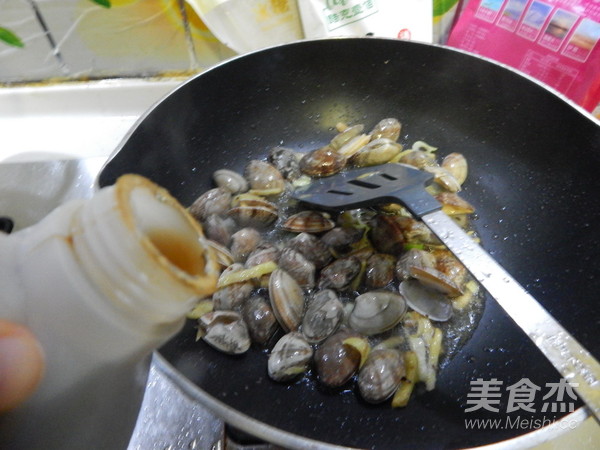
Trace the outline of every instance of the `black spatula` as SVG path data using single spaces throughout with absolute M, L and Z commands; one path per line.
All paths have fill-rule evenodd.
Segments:
M 318 208 L 343 210 L 375 205 L 384 202 L 401 203 L 413 214 L 425 223 L 463 264 L 543 353 L 565 379 L 569 381 L 596 418 L 600 421 L 600 363 L 584 348 L 506 271 L 486 252 L 467 235 L 454 221 L 441 211 L 441 204 L 425 190 L 425 184 L 431 182 L 434 176 L 407 165 L 390 163 L 382 165 L 352 170 L 329 177 L 315 180 L 308 187 L 296 190 L 294 197 L 298 200 Z

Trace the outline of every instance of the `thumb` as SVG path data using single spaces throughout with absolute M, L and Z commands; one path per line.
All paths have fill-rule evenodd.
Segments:
M 44 359 L 42 347 L 32 333 L 22 326 L 0 319 L 0 413 L 15 407 L 31 395 L 41 380 L 44 370 Z

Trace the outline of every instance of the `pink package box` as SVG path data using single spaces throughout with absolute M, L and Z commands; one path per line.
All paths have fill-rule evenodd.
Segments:
M 593 0 L 471 0 L 461 14 L 450 35 L 447 45 L 486 57 L 513 67 L 549 85 L 589 111 L 597 113 L 600 101 L 600 1 Z

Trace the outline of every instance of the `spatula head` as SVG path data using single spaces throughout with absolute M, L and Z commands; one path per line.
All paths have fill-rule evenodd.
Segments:
M 350 170 L 328 177 L 315 180 L 305 188 L 299 188 L 294 192 L 293 197 L 302 202 L 325 209 L 350 209 L 373 206 L 379 203 L 390 202 L 401 203 L 413 214 L 418 217 L 441 208 L 440 203 L 425 190 L 425 186 L 433 180 L 433 175 L 410 166 L 397 163 L 387 163 L 387 164 Z

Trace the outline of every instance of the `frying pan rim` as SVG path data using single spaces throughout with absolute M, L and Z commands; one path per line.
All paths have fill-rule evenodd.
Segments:
M 175 368 L 159 351 L 154 351 L 153 356 L 153 362 L 156 368 L 180 389 L 185 395 L 201 404 L 227 423 L 253 436 L 264 440 L 269 443 L 283 446 L 287 448 L 299 449 L 318 448 L 324 450 L 361 450 L 354 447 L 348 447 L 325 443 L 284 431 L 253 418 L 231 407 L 210 395 Z M 501 450 L 507 450 L 517 448 L 531 448 L 546 442 L 578 427 L 589 417 L 590 413 L 586 407 L 582 406 L 574 411 L 555 422 L 522 435 L 494 443 L 476 447 L 470 449 Z M 560 426 L 565 422 L 576 425 L 572 428 Z
M 153 361 L 156 368 L 161 372 L 190 398 L 197 401 L 214 413 L 225 422 L 249 434 L 254 437 L 262 439 L 266 442 L 283 446 L 287 448 L 317 448 L 325 450 L 361 450 L 356 448 L 330 444 L 297 435 L 274 427 L 251 417 L 231 407 L 212 396 L 198 386 L 174 367 L 158 350 L 153 353 Z
M 270 442 L 296 447 L 311 448 L 315 447 L 336 449 L 347 448 L 324 443 L 290 433 L 266 424 L 236 410 L 221 402 L 200 388 L 172 366 L 159 352 L 155 352 L 162 370 L 183 390 L 189 395 L 225 420 L 236 419 L 236 423 L 228 422 L 258 438 L 262 438 Z M 325 38 L 299 41 L 289 44 L 283 44 L 232 57 L 184 81 L 157 101 L 140 116 L 128 131 L 119 144 L 109 156 L 96 177 L 95 186 L 99 187 L 100 177 L 108 165 L 125 146 L 132 136 L 141 125 L 162 103 L 198 78 L 203 76 L 226 65 L 234 63 L 239 59 L 252 57 L 255 53 L 269 52 L 275 49 L 303 45 L 310 45 L 315 42 L 326 41 L 370 40 L 399 42 L 395 39 L 375 37 L 341 37 L 337 38 Z M 530 76 L 510 67 L 487 58 L 458 49 L 440 45 L 417 42 L 411 41 L 402 44 L 429 47 L 435 47 L 448 51 L 454 52 L 487 62 L 528 80 L 567 104 L 576 111 L 596 125 L 600 127 L 600 120 L 560 93 Z M 538 444 L 567 431 L 560 428 L 558 424 L 552 424 L 534 431 L 513 438 L 484 446 L 479 448 L 500 448 L 504 445 L 533 445 Z M 574 420 L 578 425 L 589 416 L 585 408 L 582 407 L 562 419 Z
M 535 78 L 510 66 L 481 55 L 445 45 L 415 41 L 403 41 L 393 38 L 370 36 L 359 37 L 353 36 L 341 36 L 337 37 L 327 37 L 311 39 L 304 39 L 292 42 L 272 46 L 256 50 L 248 53 L 236 55 L 220 62 L 192 76 L 154 102 L 132 125 L 116 147 L 109 155 L 98 173 L 94 183 L 96 189 L 100 188 L 99 180 L 103 171 L 114 158 L 124 147 L 133 134 L 151 113 L 170 97 L 196 79 L 216 70 L 225 65 L 231 64 L 240 59 L 245 59 L 259 53 L 272 51 L 276 49 L 321 42 L 357 40 L 367 40 L 386 41 L 426 47 L 433 47 L 457 53 L 483 61 L 509 71 L 518 76 L 526 79 L 552 94 L 560 100 L 566 103 L 596 125 L 600 126 L 600 119 L 595 116 L 557 90 Z

